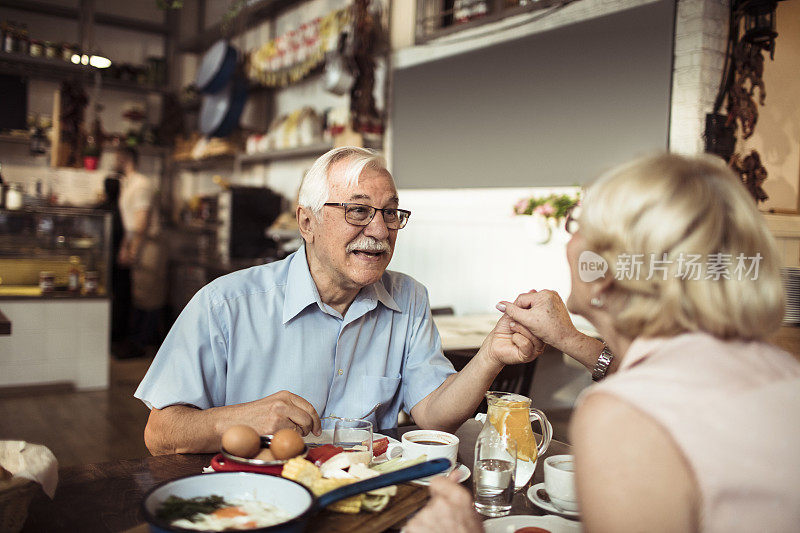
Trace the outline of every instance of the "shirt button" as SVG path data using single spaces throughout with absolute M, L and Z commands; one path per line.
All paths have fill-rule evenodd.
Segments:
M 339 376 L 343 375 L 343 370 L 341 369 L 338 370 L 338 375 L 341 375 Z

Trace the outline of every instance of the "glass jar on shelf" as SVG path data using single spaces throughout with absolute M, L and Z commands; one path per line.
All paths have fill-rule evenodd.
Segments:
M 6 209 L 11 210 L 20 210 L 23 206 L 23 194 L 22 185 L 18 183 L 10 184 L 6 192 L 5 205 Z
M 35 39 L 30 39 L 29 52 L 30 56 L 35 57 L 42 57 L 44 54 L 44 47 L 42 41 Z
M 49 58 L 53 58 L 57 57 L 58 53 L 58 49 L 55 43 L 48 41 L 44 41 L 44 57 Z

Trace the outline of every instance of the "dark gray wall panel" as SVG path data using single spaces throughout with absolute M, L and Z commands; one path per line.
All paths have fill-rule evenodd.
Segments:
M 392 168 L 399 188 L 499 187 L 508 186 L 565 185 L 584 183 L 610 167 L 639 154 L 667 148 L 668 136 L 674 18 L 674 1 L 666 0 L 482 49 L 394 71 Z

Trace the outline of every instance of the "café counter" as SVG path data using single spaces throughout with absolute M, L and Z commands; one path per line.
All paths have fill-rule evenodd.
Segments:
M 0 335 L 11 335 L 11 322 L 3 313 L 0 309 Z
M 38 386 L 73 386 L 79 389 L 98 389 L 108 387 L 110 312 L 109 286 L 111 231 L 111 216 L 109 212 L 91 209 L 55 207 L 31 207 L 18 210 L 0 210 L 0 310 L 14 328 L 0 337 L 0 388 L 16 388 Z

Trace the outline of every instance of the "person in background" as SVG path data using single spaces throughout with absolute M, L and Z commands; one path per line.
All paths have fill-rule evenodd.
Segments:
M 582 522 L 586 531 L 710 531 L 796 531 L 800 520 L 800 427 L 795 420 L 800 408 L 800 363 L 792 356 L 767 342 L 780 326 L 784 310 L 777 247 L 751 197 L 736 176 L 717 158 L 662 155 L 641 159 L 611 171 L 588 188 L 567 252 L 573 286 L 566 307 L 591 321 L 607 343 L 618 365 L 615 373 L 579 396 L 570 428 Z M 404 530 L 410 533 L 455 528 L 461 531 L 483 531 L 464 489 L 445 478 L 431 485 L 433 499 Z M 552 298 L 538 298 L 537 293 L 497 305 L 510 318 L 545 340 L 552 330 L 570 329 L 561 313 L 546 315 L 543 310 L 560 307 Z M 589 261 L 608 264 L 605 274 L 586 268 Z
M 117 153 L 116 170 L 121 176 L 121 192 L 119 198 L 119 210 L 125 233 L 117 256 L 118 264 L 131 270 L 131 319 L 129 341 L 116 357 L 123 358 L 144 356 L 146 346 L 157 342 L 159 324 L 166 293 L 164 265 L 165 257 L 156 240 L 158 233 L 158 211 L 155 205 L 155 187 L 149 178 L 138 172 L 139 154 L 133 147 L 121 147 Z
M 411 213 L 400 209 L 397 189 L 381 155 L 358 147 L 337 148 L 318 158 L 302 182 L 296 216 L 305 245 L 286 259 L 224 275 L 200 290 L 181 313 L 135 394 L 151 409 L 143 437 L 152 454 L 218 451 L 222 433 L 233 424 L 248 424 L 262 434 L 270 434 L 282 428 L 292 428 L 304 434 L 321 432 L 321 416 L 361 418 L 377 405 L 369 419 L 376 429 L 395 426 L 401 408 L 410 412 L 418 426 L 453 431 L 472 414 L 503 365 L 532 361 L 545 347 L 531 335 L 511 332 L 508 317 L 498 322 L 475 357 L 458 374 L 442 353 L 440 338 L 433 322 L 426 288 L 408 276 L 387 270 L 398 235 Z
M 112 218 L 112 240 L 111 244 L 112 264 L 111 278 L 112 282 L 112 321 L 111 339 L 114 346 L 112 353 L 117 353 L 117 343 L 127 339 L 130 320 L 131 295 L 130 278 L 130 269 L 126 266 L 119 265 L 118 256 L 124 236 L 124 229 L 119 211 L 120 180 L 115 174 L 104 178 L 104 199 L 96 208 L 111 212 Z

